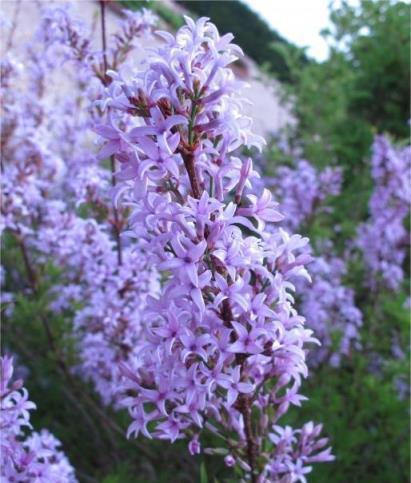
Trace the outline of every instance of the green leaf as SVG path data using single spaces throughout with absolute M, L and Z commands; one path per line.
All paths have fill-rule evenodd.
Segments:
M 202 462 L 200 468 L 200 483 L 208 483 L 207 471 L 206 470 L 205 464 L 206 463 Z

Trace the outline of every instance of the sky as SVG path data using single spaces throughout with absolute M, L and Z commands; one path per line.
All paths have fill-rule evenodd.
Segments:
M 279 32 L 283 37 L 301 47 L 308 46 L 308 55 L 320 61 L 325 60 L 328 53 L 327 42 L 318 34 L 321 30 L 329 25 L 328 12 L 328 8 L 329 0 L 241 0 L 261 16 L 271 27 Z

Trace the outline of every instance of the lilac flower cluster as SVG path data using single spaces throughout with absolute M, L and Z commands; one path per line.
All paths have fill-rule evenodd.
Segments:
M 62 63 L 68 60 L 76 59 L 80 65 L 92 55 L 90 32 L 86 25 L 82 22 L 74 18 L 69 4 L 62 4 L 58 6 L 44 7 L 42 13 L 40 27 L 37 33 L 37 38 L 46 48 L 46 53 L 48 50 L 48 59 L 54 61 L 57 59 Z
M 55 296 L 50 308 L 57 311 L 68 310 L 74 302 L 81 307 L 74 313 L 73 332 L 78 341 L 78 348 L 81 361 L 80 372 L 83 377 L 92 381 L 105 404 L 115 403 L 120 380 L 119 363 L 126 363 L 133 367 L 139 367 L 138 348 L 142 333 L 141 322 L 141 313 L 146 303 L 147 294 L 155 294 L 159 292 L 157 271 L 147 268 L 146 255 L 143 250 L 136 250 L 126 246 L 123 252 L 123 264 L 118 266 L 114 241 L 113 243 L 106 228 L 92 219 L 82 219 L 71 214 L 62 214 L 58 217 L 54 216 L 50 223 L 43 227 L 40 239 L 36 240 L 35 247 L 40 253 L 52 258 L 55 265 L 63 269 L 64 277 L 62 285 L 58 284 L 52 289 Z
M 301 295 L 300 310 L 307 320 L 308 326 L 313 329 L 316 335 L 321 342 L 321 346 L 310 354 L 309 361 L 310 365 L 316 365 L 325 361 L 336 368 L 340 365 L 342 357 L 349 356 L 353 349 L 357 350 L 361 349 L 360 338 L 360 330 L 363 320 L 361 311 L 356 307 L 353 290 L 342 284 L 347 269 L 344 260 L 332 254 L 332 247 L 330 243 L 326 243 L 320 250 L 322 254 L 315 257 L 309 267 L 313 282 L 309 284 L 305 281 L 297 283 L 298 290 Z
M 281 208 L 285 216 L 285 224 L 291 230 L 299 229 L 303 225 L 309 224 L 312 219 L 321 212 L 329 211 L 329 207 L 326 206 L 325 201 L 328 197 L 339 195 L 341 188 L 342 176 L 341 169 L 328 167 L 319 172 L 311 163 L 306 160 L 298 160 L 293 167 L 285 166 L 280 166 L 276 171 L 276 176 L 270 182 L 275 193 L 281 201 Z
M 345 260 L 335 255 L 331 241 L 322 240 L 314 247 L 304 247 L 308 253 L 316 252 L 309 266 L 312 281 L 300 280 L 296 282 L 299 296 L 299 309 L 306 319 L 308 327 L 313 329 L 322 346 L 311 353 L 308 360 L 311 366 L 326 362 L 339 367 L 342 356 L 348 356 L 352 350 L 360 348 L 360 335 L 359 330 L 362 325 L 362 314 L 356 306 L 353 291 L 343 284 L 347 269 Z M 330 212 L 327 202 L 328 197 L 338 195 L 341 188 L 341 171 L 337 168 L 329 168 L 319 171 L 306 160 L 300 160 L 293 167 L 281 166 L 277 169 L 275 177 L 269 180 L 274 192 L 278 195 L 282 211 L 288 214 L 283 223 L 288 230 L 309 228 L 311 222 L 321 213 Z
M 274 479 L 268 481 L 299 481 L 303 483 L 307 481 L 305 475 L 312 470 L 311 464 L 318 462 L 329 461 L 333 459 L 330 448 L 323 449 L 328 444 L 328 440 L 325 438 L 318 439 L 322 429 L 322 425 L 315 425 L 310 422 L 304 425 L 301 430 L 294 430 L 288 426 L 283 428 L 275 425 L 272 428 L 273 432 L 269 434 L 269 438 L 274 444 L 276 448 L 273 459 L 269 467 L 269 473 Z
M 310 425 L 295 433 L 287 445 L 276 447 L 274 438 L 269 442 L 270 427 L 293 405 L 300 405 L 304 397 L 298 393 L 302 378 L 307 376 L 305 357 L 308 343 L 316 341 L 293 306 L 293 277 L 309 277 L 304 267 L 310 256 L 297 254 L 309 241 L 298 235 L 290 235 L 270 224 L 283 219 L 268 189 L 259 197 L 252 194 L 252 179 L 256 176 L 251 159 L 243 161 L 232 154 L 240 146 L 261 146 L 262 140 L 251 133 L 249 119 L 243 116 L 238 82 L 227 66 L 241 54 L 240 49 L 231 43 L 232 35 L 220 36 L 215 26 L 203 18 L 195 22 L 186 17 L 186 24 L 174 36 L 165 32 L 159 33 L 166 43 L 148 57 L 146 69 L 128 82 L 114 72 L 108 72 L 114 81 L 107 87 L 105 104 L 111 109 L 106 125 L 97 129 L 106 142 L 102 150 L 104 156 L 114 155 L 121 167 L 116 198 L 118 202 L 125 196 L 131 210 L 130 223 L 141 247 L 150 253 L 150 263 L 164 273 L 159 297 L 150 297 L 143 315 L 145 322 L 138 352 L 141 367 L 120 364 L 126 379 L 124 401 L 133 420 L 128 433 L 173 441 L 185 437 L 190 438 L 189 448 L 192 455 L 201 451 L 200 433 L 205 428 L 222 438 L 224 449 L 216 449 L 217 454 L 226 453 L 227 466 L 239 465 L 253 482 L 272 481 L 281 477 L 301 481 L 311 461 L 329 461 L 333 459 L 328 450 L 317 452 L 327 443 L 323 438 L 314 443 L 320 428 Z M 296 438 L 302 441 L 301 450 L 294 450 L 293 443 Z
M 90 79 L 90 72 L 104 83 L 106 79 L 104 69 L 104 61 L 108 62 L 110 68 L 117 69 L 126 61 L 131 51 L 139 46 L 141 38 L 150 36 L 152 28 L 156 25 L 158 18 L 150 10 L 144 9 L 137 11 L 123 10 L 123 16 L 118 29 L 113 35 L 110 44 L 105 51 L 94 49 L 90 28 L 80 21 L 76 19 L 69 4 L 64 4 L 57 6 L 43 8 L 42 21 L 37 36 L 41 43 L 46 47 L 47 59 L 53 63 L 57 61 L 61 64 L 69 60 L 76 62 L 76 66 L 81 68 Z
M 410 181 L 411 165 L 411 147 L 394 147 L 385 136 L 377 136 L 374 141 L 371 161 L 372 171 L 372 176 L 375 186 L 369 204 L 370 219 L 358 228 L 357 246 L 362 250 L 365 263 L 372 276 L 367 278 L 371 288 L 375 290 L 380 286 L 384 286 L 392 290 L 398 290 L 404 278 L 403 266 L 409 242 L 409 235 L 404 225 L 406 219 L 409 215 L 411 198 L 411 185 Z
M 28 392 L 23 386 L 23 381 L 19 380 L 12 382 L 13 370 L 13 360 L 6 356 L 0 358 L 0 424 L 1 436 L 0 467 L 0 479 L 5 482 L 30 482 L 35 481 L 41 483 L 76 483 L 76 479 L 74 471 L 67 458 L 60 449 L 62 443 L 45 429 L 40 432 L 32 432 L 28 437 L 24 434 L 26 428 L 31 428 L 29 411 L 35 409 L 35 404 L 28 400 Z
M 57 50 L 44 61 L 28 52 L 24 70 L 15 60 L 6 59 L 2 66 L 2 172 L 1 183 L 2 187 L 1 226 L 12 235 L 21 251 L 27 273 L 30 290 L 35 294 L 39 280 L 38 276 L 45 264 L 51 262 L 62 270 L 62 281 L 52 288 L 53 299 L 49 309 L 71 313 L 73 318 L 73 335 L 78 341 L 78 349 L 81 361 L 79 369 L 82 376 L 93 381 L 104 402 L 109 403 L 115 402 L 114 390 L 118 387 L 119 362 L 126 362 L 132 366 L 139 364 L 135 354 L 140 334 L 141 311 L 148 293 L 157 293 L 158 276 L 154 270 L 146 268 L 147 255 L 142 251 L 125 245 L 122 250 L 123 265 L 118 266 L 117 249 L 110 229 L 116 222 L 121 224 L 121 215 L 115 219 L 110 193 L 110 173 L 99 165 L 99 160 L 90 153 L 90 143 L 85 133 L 90 125 L 88 112 L 77 114 L 78 106 L 86 106 L 87 99 L 80 97 L 67 101 L 63 92 L 51 105 L 42 89 L 36 89 L 25 95 L 12 87 L 17 83 L 23 85 L 38 84 L 39 78 L 48 83 L 61 62 L 61 56 Z M 63 46 L 66 60 L 79 42 L 88 46 L 84 32 L 68 15 L 66 10 L 59 7 L 46 13 L 42 30 L 47 39 L 36 45 L 39 52 L 53 45 Z M 114 43 L 119 45 L 126 36 L 132 42 L 151 27 L 152 18 L 146 12 L 142 15 L 128 14 Z M 87 57 L 86 74 L 82 73 L 78 82 L 84 82 L 85 76 L 101 84 L 97 74 L 101 68 Z M 81 218 L 76 211 L 81 204 L 95 217 Z M 13 295 L 2 293 L 4 303 Z M 73 314 L 73 301 L 78 309 Z
M 49 138 L 46 127 L 43 122 L 47 115 L 47 109 L 40 94 L 31 96 L 22 94 L 17 94 L 13 86 L 17 82 L 24 84 L 26 80 L 19 63 L 11 58 L 6 58 L 1 65 L 2 73 L 1 96 L 3 101 L 2 106 L 1 126 L 2 134 L 1 164 L 2 168 L 1 185 L 2 189 L 1 222 L 1 231 L 7 229 L 23 238 L 33 233 L 33 229 L 42 213 L 46 210 L 44 200 L 64 173 L 65 169 L 62 159 L 50 150 L 47 142 Z M 41 177 L 36 175 L 41 171 Z

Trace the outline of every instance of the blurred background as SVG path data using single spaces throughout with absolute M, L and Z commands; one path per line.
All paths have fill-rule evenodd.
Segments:
M 328 180 L 324 181 L 326 195 L 295 228 L 297 232 L 310 237 L 314 253 L 322 259 L 337 261 L 338 286 L 318 267 L 314 270 L 318 275 L 317 298 L 329 297 L 331 302 L 320 307 L 305 298 L 299 302 L 315 318 L 320 316 L 327 328 L 328 354 L 313 359 L 310 377 L 303 383 L 303 393 L 309 398 L 302 407 L 290 410 L 283 423 L 299 426 L 308 420 L 321 421 L 331 441 L 336 462 L 315 467 L 309 478 L 311 482 L 404 483 L 410 479 L 409 384 L 410 265 L 409 236 L 393 242 L 387 249 L 401 251 L 399 284 L 386 283 L 367 263 L 367 250 L 358 243 L 360 227 L 373 222 L 370 201 L 376 188 L 372 167 L 376 156 L 375 137 L 380 134 L 400 151 L 409 143 L 410 95 L 410 6 L 407 2 L 387 0 L 328 1 L 324 0 L 152 1 L 123 0 L 107 2 L 107 31 L 113 32 L 123 9 L 149 8 L 159 16 L 161 28 L 174 32 L 183 24 L 183 15 L 210 17 L 221 33 L 232 32 L 246 56 L 234 65 L 235 74 L 249 85 L 243 94 L 252 101 L 247 109 L 254 122 L 255 131 L 267 139 L 267 148 L 256 161 L 261 172 L 271 183 L 280 200 L 295 196 L 282 192 L 301 176 L 309 184 L 328 168 L 338 169 L 341 177 L 339 189 L 326 191 Z M 29 322 L 41 316 L 48 302 L 46 297 L 28 297 L 12 276 L 5 280 L 4 293 L 14 293 L 14 311 L 3 309 L 2 350 L 14 353 L 31 396 L 39 408 L 31 417 L 35 428 L 47 427 L 60 439 L 80 481 L 113 483 L 233 481 L 220 459 L 205 455 L 190 457 L 184 441 L 173 444 L 145 440 L 127 441 L 123 434 L 128 423 L 128 415 L 103 406 L 90 384 L 81 382 L 83 390 L 98 409 L 82 410 L 82 402 L 70 400 L 41 333 Z M 43 7 L 53 5 L 51 1 L 3 0 L 1 4 L 2 56 L 21 53 L 37 28 Z M 71 2 L 74 14 L 92 26 L 97 46 L 99 42 L 99 2 L 83 0 Z M 18 273 L 23 263 L 12 247 L 3 239 L 3 266 Z M 349 348 L 339 351 L 346 324 L 356 325 Z M 62 314 L 53 320 L 63 346 L 68 315 Z M 70 91 L 72 87 L 68 79 L 63 79 L 53 87 Z M 310 177 L 301 173 L 301 159 L 309 163 Z M 399 221 L 409 234 L 410 218 L 408 214 Z M 286 167 L 289 185 L 279 189 Z M 411 182 L 408 168 L 401 174 L 404 184 Z M 50 266 L 50 280 L 59 275 Z M 347 305 L 358 315 L 347 315 Z M 105 422 L 115 420 L 115 428 Z

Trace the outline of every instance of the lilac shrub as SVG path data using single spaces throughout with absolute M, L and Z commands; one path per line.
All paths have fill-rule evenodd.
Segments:
M 298 393 L 302 379 L 307 376 L 306 355 L 308 344 L 317 342 L 294 307 L 292 278 L 308 276 L 304 265 L 310 258 L 297 252 L 309 242 L 298 235 L 290 235 L 273 225 L 283 219 L 268 189 L 259 198 L 252 194 L 254 172 L 251 159 L 241 161 L 232 152 L 242 146 L 261 146 L 262 139 L 252 134 L 249 119 L 242 114 L 242 101 L 238 94 L 240 84 L 227 66 L 241 55 L 240 49 L 231 43 L 232 35 L 219 36 L 215 26 L 204 18 L 194 22 L 186 17 L 186 24 L 174 36 L 166 32 L 158 33 L 165 43 L 148 56 L 145 68 L 127 81 L 113 71 L 108 72 L 114 81 L 107 87 L 103 105 L 111 110 L 106 125 L 97 129 L 105 142 L 102 151 L 105 156 L 113 155 L 121 165 L 116 192 L 117 203 L 124 199 L 131 210 L 130 224 L 141 248 L 150 254 L 149 262 L 163 273 L 159 296 L 151 296 L 142 316 L 145 321 L 138 351 L 140 368 L 120 363 L 125 378 L 123 402 L 133 419 L 127 434 L 169 440 L 189 438 L 189 450 L 193 455 L 202 451 L 200 437 L 204 429 L 221 438 L 222 448 L 205 448 L 205 452 L 225 455 L 226 466 L 234 466 L 252 481 L 304 481 L 312 462 L 333 460 L 325 438 L 318 438 L 321 427 L 310 423 L 296 431 L 278 428 L 277 422 L 291 405 L 300 405 L 304 397 Z
M 395 147 L 385 136 L 377 136 L 374 141 L 371 161 L 372 175 L 375 186 L 369 202 L 370 219 L 359 227 L 358 232 L 357 244 L 362 251 L 366 267 L 372 275 L 366 278 L 373 291 L 382 286 L 394 291 L 399 289 L 404 279 L 403 266 L 409 244 L 409 235 L 404 225 L 406 219 L 409 215 L 411 198 L 411 185 L 410 181 L 411 165 L 411 147 Z
M 141 313 L 148 293 L 157 294 L 158 275 L 153 269 L 147 267 L 147 254 L 130 246 L 121 247 L 123 265 L 119 265 L 118 254 L 120 249 L 111 229 L 116 233 L 121 228 L 121 215 L 113 208 L 110 192 L 110 173 L 100 165 L 100 160 L 90 152 L 90 138 L 86 134 L 92 123 L 103 114 L 93 107 L 85 94 L 67 100 L 64 92 L 51 103 L 41 85 L 47 85 L 56 70 L 69 70 L 74 61 L 76 68 L 72 81 L 81 85 L 88 83 L 91 87 L 86 91 L 94 100 L 99 99 L 104 85 L 102 54 L 93 52 L 86 28 L 71 18 L 65 8 L 58 7 L 45 12 L 37 43 L 26 52 L 25 67 L 9 57 L 2 65 L 2 189 L 2 226 L 14 239 L 22 254 L 30 292 L 37 297 L 41 273 L 50 261 L 62 271 L 61 280 L 51 288 L 52 301 L 49 308 L 53 311 L 71 313 L 73 320 L 72 337 L 76 338 L 80 363 L 77 370 L 83 378 L 91 380 L 105 403 L 116 403 L 116 390 L 119 385 L 119 362 L 138 365 L 136 350 L 141 333 Z M 128 13 L 112 43 L 109 57 L 116 67 L 124 62 L 141 35 L 147 35 L 154 19 L 147 11 L 140 14 Z M 37 86 L 25 94 L 14 89 L 16 84 Z M 90 216 L 80 217 L 78 211 L 85 207 Z M 4 303 L 9 294 L 2 294 Z
M 138 349 L 142 331 L 142 320 L 141 313 L 146 303 L 147 295 L 159 293 L 157 271 L 147 267 L 145 251 L 126 246 L 123 250 L 123 264 L 118 267 L 115 243 L 111 238 L 107 229 L 91 219 L 82 219 L 73 215 L 62 214 L 58 217 L 54 217 L 48 225 L 43 227 L 41 239 L 37 240 L 35 246 L 38 251 L 52 257 L 54 265 L 62 268 L 65 275 L 62 285 L 58 284 L 52 289 L 55 296 L 50 308 L 58 312 L 69 309 L 74 302 L 81 307 L 74 313 L 73 326 L 73 334 L 78 341 L 78 350 L 82 362 L 78 370 L 82 377 L 92 381 L 104 404 L 116 403 L 120 380 L 119 363 L 126 363 L 133 367 L 139 367 Z
M 0 358 L 0 427 L 1 431 L 0 474 L 1 480 L 5 482 L 30 482 L 35 481 L 41 483 L 73 483 L 77 481 L 74 470 L 67 458 L 61 450 L 61 442 L 45 429 L 26 435 L 26 430 L 31 428 L 29 411 L 36 408 L 35 404 L 28 399 L 28 392 L 23 386 L 23 380 L 16 380 L 12 382 L 13 372 L 13 360 L 6 356 Z

